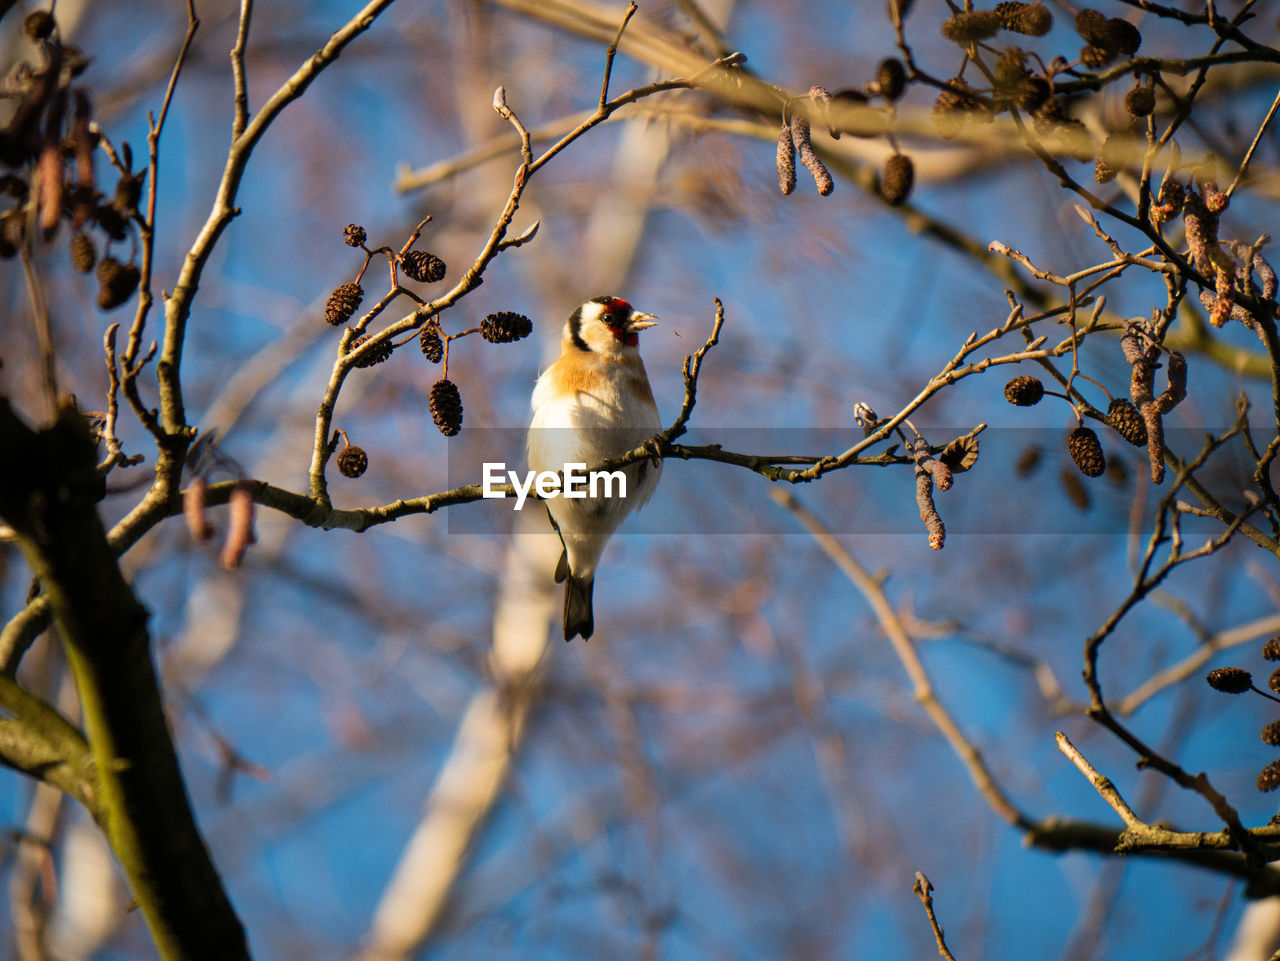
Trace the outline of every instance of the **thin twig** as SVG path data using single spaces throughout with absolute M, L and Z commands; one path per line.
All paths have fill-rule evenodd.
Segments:
M 603 109 L 608 99 L 608 91 L 612 71 L 613 61 L 623 34 L 632 17 L 638 9 L 636 3 L 631 2 L 626 10 L 616 35 L 606 50 L 606 59 L 598 108 Z
M 153 281 L 159 163 L 159 145 L 179 78 L 200 22 L 195 14 L 194 0 L 187 0 L 188 23 L 184 38 L 171 70 L 158 118 L 148 112 L 148 158 L 146 210 L 139 225 L 141 248 L 138 302 L 122 361 L 126 397 L 141 422 L 159 440 L 163 440 L 163 429 L 142 403 L 136 388 L 136 379 L 141 370 L 138 359 L 145 333 L 145 325 L 154 301 L 152 290 Z
M 933 907 L 931 894 L 933 886 L 927 877 L 921 872 L 916 871 L 913 886 L 913 891 L 922 903 L 934 935 L 939 955 L 947 961 L 956 961 L 955 957 L 947 947 L 943 931 L 936 917 Z
M 1132 810 L 1109 779 L 1099 773 L 1071 742 L 1063 732 L 1059 731 L 1055 733 L 1055 740 L 1060 751 L 1069 758 L 1081 773 L 1087 778 L 1098 793 L 1117 812 L 1128 828 L 1146 827 L 1144 823 Z
M 233 141 L 238 140 L 243 134 L 248 123 L 249 110 L 245 58 L 249 29 L 252 16 L 253 0 L 241 0 L 236 39 L 230 55 L 232 67 L 234 87 L 234 115 L 232 133 Z
M 1280 91 L 1278 91 L 1276 97 L 1260 125 L 1251 144 L 1244 155 L 1234 179 L 1225 192 L 1228 198 L 1232 195 L 1245 174 L 1253 154 L 1280 106 Z
M 1030 831 L 1035 825 L 1002 790 L 978 749 L 960 729 L 952 716 L 935 695 L 931 681 L 908 633 L 885 593 L 881 580 L 866 570 L 815 515 L 802 505 L 788 489 L 770 491 L 772 497 L 798 519 L 819 546 L 858 590 L 872 609 L 884 634 L 911 681 L 913 697 L 960 759 L 977 791 L 1006 823 Z
M 1153 696 L 1195 674 L 1214 654 L 1268 635 L 1280 634 L 1280 615 L 1271 615 L 1215 634 L 1180 661 L 1154 674 L 1117 703 L 1115 709 L 1118 714 L 1129 715 Z

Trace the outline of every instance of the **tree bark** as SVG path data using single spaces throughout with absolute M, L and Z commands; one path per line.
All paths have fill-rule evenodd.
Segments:
M 15 531 L 24 554 L 52 607 L 82 705 L 85 727 L 97 772 L 97 817 L 121 864 L 164 961 L 249 958 L 245 936 L 196 827 L 167 723 L 150 649 L 146 612 L 125 581 L 96 510 L 104 485 L 95 468 L 94 449 L 80 414 L 65 406 L 54 425 L 36 432 L 21 422 L 5 399 L 0 399 L 0 449 L 6 453 L 7 468 L 0 472 L 0 515 Z

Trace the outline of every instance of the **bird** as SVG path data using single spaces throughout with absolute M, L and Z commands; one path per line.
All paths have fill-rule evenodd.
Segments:
M 637 310 L 621 296 L 598 296 L 575 308 L 563 327 L 560 357 L 539 376 L 531 398 L 532 418 L 526 445 L 530 470 L 561 473 L 567 464 L 585 464 L 588 471 L 604 460 L 645 444 L 662 429 L 658 411 L 638 347 L 638 332 L 658 324 L 654 316 Z M 607 542 L 624 518 L 650 500 L 659 478 L 661 462 L 651 458 L 625 467 L 625 496 L 608 496 L 603 487 L 596 490 L 597 496 L 548 498 L 544 502 L 564 547 L 555 572 L 555 583 L 564 582 L 563 632 L 566 642 L 579 635 L 588 640 L 594 631 L 593 597 L 594 575 Z

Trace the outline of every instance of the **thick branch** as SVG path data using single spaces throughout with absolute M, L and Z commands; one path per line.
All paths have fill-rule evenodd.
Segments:
M 96 815 L 122 865 L 164 961 L 249 958 L 244 933 L 229 902 L 193 818 L 167 724 L 149 644 L 147 614 L 124 579 L 95 507 L 104 490 L 96 470 L 94 450 L 79 414 L 65 407 L 56 425 L 36 433 L 18 420 L 6 401 L 0 400 L 0 445 L 28 468 L 0 473 L 0 516 L 14 529 L 25 556 L 50 601 L 79 694 L 97 776 Z M 51 725 L 61 742 L 75 742 L 70 733 Z

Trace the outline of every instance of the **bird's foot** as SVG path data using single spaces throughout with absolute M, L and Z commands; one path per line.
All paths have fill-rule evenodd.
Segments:
M 645 441 L 642 446 L 648 454 L 652 463 L 655 468 L 660 467 L 662 460 L 672 452 L 672 445 L 660 434 L 656 434 Z

